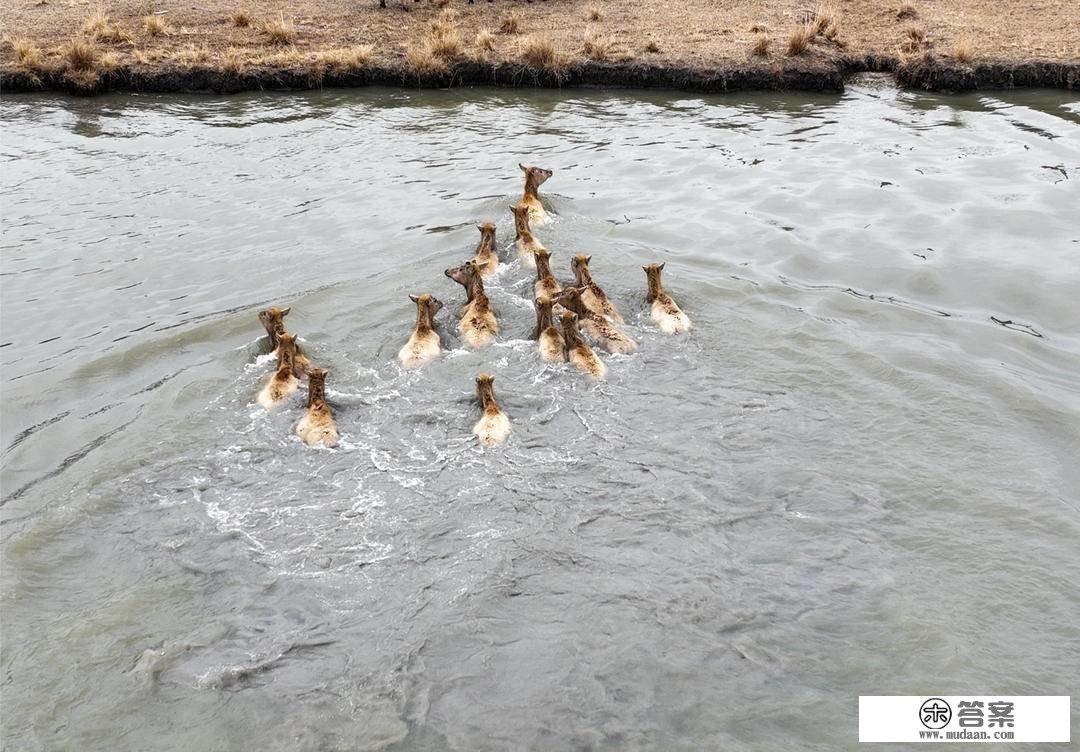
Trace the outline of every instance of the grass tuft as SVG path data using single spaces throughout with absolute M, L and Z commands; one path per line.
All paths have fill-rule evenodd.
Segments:
M 974 48 L 970 39 L 966 36 L 961 36 L 954 44 L 952 52 L 952 57 L 959 62 L 966 64 L 970 64 L 974 58 Z
M 133 37 L 123 28 L 113 23 L 103 11 L 99 10 L 86 19 L 83 25 L 82 30 L 91 40 L 117 44 L 122 43 L 133 43 Z
M 768 36 L 764 34 L 759 35 L 751 46 L 750 51 L 752 56 L 759 57 L 764 57 L 768 55 L 769 50 L 770 40 Z
M 925 29 L 921 26 L 911 25 L 906 28 L 899 48 L 901 52 L 908 55 L 912 55 L 927 51 L 932 47 L 932 42 L 928 37 Z
M 593 21 L 599 21 L 603 20 L 603 14 L 601 10 L 598 6 L 592 6 L 588 11 L 588 20 Z
M 528 36 L 521 44 L 519 52 L 521 58 L 530 66 L 537 69 L 556 70 L 562 67 L 562 61 L 556 49 L 553 41 L 549 36 L 541 34 Z
M 520 30 L 520 20 L 517 14 L 510 11 L 503 13 L 499 20 L 499 31 L 504 34 L 517 34 Z
M 787 54 L 790 56 L 797 56 L 805 54 L 808 50 L 815 35 L 811 24 L 804 24 L 796 29 L 788 39 L 787 48 Z
M 220 64 L 223 71 L 234 76 L 240 75 L 246 70 L 247 62 L 244 54 L 241 49 L 234 47 L 230 47 L 225 50 L 220 60 Z
M 19 39 L 12 43 L 16 64 L 25 69 L 32 71 L 40 71 L 44 66 L 44 61 L 41 51 L 36 45 L 29 41 L 24 39 Z
M 230 15 L 230 22 L 232 26 L 239 28 L 248 28 L 251 24 L 251 17 L 247 11 L 241 9 L 233 11 Z
M 84 39 L 72 38 L 61 50 L 61 56 L 70 70 L 79 71 L 92 71 L 96 66 L 99 55 L 97 47 L 90 41 Z
M 286 21 L 282 13 L 278 20 L 272 20 L 264 21 L 261 27 L 261 31 L 267 35 L 272 44 L 280 46 L 286 46 L 291 45 L 295 42 L 297 35 L 295 26 L 291 20 Z
M 417 44 L 409 47 L 406 51 L 406 62 L 410 70 L 419 74 L 440 72 L 446 70 L 447 66 L 446 60 L 434 54 L 426 44 Z
M 599 34 L 594 30 L 588 30 L 585 35 L 583 43 L 583 53 L 590 59 L 596 61 L 606 61 L 611 59 L 614 48 L 614 41 L 610 38 Z
M 484 51 L 494 51 L 496 39 L 496 35 L 489 29 L 484 28 L 477 32 L 474 43 L 477 48 Z
M 897 20 L 912 20 L 918 18 L 918 13 L 915 7 L 909 3 L 903 3 L 897 11 L 896 16 Z
M 142 27 L 145 32 L 151 36 L 155 37 L 166 34 L 168 30 L 165 20 L 161 16 L 155 15 L 148 15 L 142 18 Z

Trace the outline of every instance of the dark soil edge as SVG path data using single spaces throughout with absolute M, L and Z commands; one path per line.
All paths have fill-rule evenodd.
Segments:
M 784 90 L 822 92 L 841 92 L 847 75 L 868 72 L 893 72 L 900 86 L 933 91 L 963 91 L 1025 87 L 1042 87 L 1074 90 L 1080 88 L 1080 61 L 981 62 L 971 65 L 929 56 L 907 63 L 885 56 L 846 57 L 836 59 L 785 61 L 773 64 L 733 63 L 714 68 L 693 68 L 635 63 L 580 63 L 555 71 L 508 63 L 496 64 L 462 61 L 440 72 L 415 73 L 399 65 L 371 65 L 349 71 L 260 67 L 233 74 L 216 67 L 121 67 L 101 72 L 92 83 L 70 77 L 63 71 L 30 72 L 10 67 L 0 70 L 0 93 L 57 91 L 85 95 L 109 92 L 228 93 L 256 90 L 301 90 L 325 87 L 356 87 L 374 85 L 415 88 L 481 85 L 554 88 L 599 87 L 664 89 L 713 93 L 755 90 Z

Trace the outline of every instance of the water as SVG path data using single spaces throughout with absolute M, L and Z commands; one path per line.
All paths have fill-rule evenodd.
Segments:
M 9 750 L 171 750 L 852 749 L 858 694 L 1075 694 L 1080 667 L 1080 219 L 1080 105 L 1070 93 L 1030 92 L 947 98 L 856 86 L 842 96 L 476 91 L 348 91 L 227 97 L 7 97 L 3 103 L 3 737 Z M 592 253 L 594 274 L 627 316 L 639 353 L 608 358 L 609 381 L 596 385 L 534 357 L 529 278 L 513 263 L 487 285 L 504 327 L 498 344 L 476 353 L 456 349 L 424 371 L 403 374 L 394 359 L 415 317 L 408 293 L 432 292 L 448 303 L 439 318 L 452 346 L 452 313 L 464 296 L 441 272 L 471 255 L 478 221 L 494 218 L 503 248 L 513 241 L 508 205 L 520 188 L 519 160 L 555 169 L 545 188 L 558 218 L 539 232 L 564 280 L 572 253 Z M 327 378 L 343 442 L 338 451 L 306 449 L 291 433 L 300 403 L 267 415 L 252 402 L 270 367 L 255 312 L 266 304 L 293 305 L 288 323 Z M 661 337 L 644 316 L 642 264 L 664 260 L 666 285 L 696 324 L 690 337 Z M 506 447 L 482 451 L 471 436 L 473 376 L 488 369 L 515 432 Z

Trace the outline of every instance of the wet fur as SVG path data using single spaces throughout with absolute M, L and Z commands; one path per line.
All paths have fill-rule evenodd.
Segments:
M 447 270 L 444 274 L 465 287 L 468 300 L 462 309 L 459 324 L 459 331 L 462 338 L 469 347 L 477 348 L 486 345 L 493 341 L 499 329 L 496 317 L 484 290 L 482 277 L 475 262 L 471 260 L 460 266 Z
M 534 302 L 537 315 L 537 327 L 534 335 L 538 343 L 538 352 L 541 360 L 548 362 L 559 362 L 565 360 L 564 345 L 562 334 L 553 322 L 553 305 L 551 299 L 546 296 L 538 296 Z
M 566 289 L 555 299 L 567 310 L 578 315 L 578 322 L 581 330 L 610 353 L 619 353 L 628 354 L 636 351 L 637 345 L 632 339 L 620 330 L 606 318 L 591 311 L 585 306 L 580 288 L 571 287 Z
M 563 289 L 551 272 L 550 265 L 550 253 L 545 249 L 534 250 L 534 259 L 537 272 L 537 280 L 534 284 L 534 293 L 536 298 L 545 297 L 554 297 Z
M 564 343 L 564 359 L 595 380 L 601 380 L 605 378 L 607 369 L 605 365 L 596 354 L 583 340 L 577 327 L 577 316 L 567 310 L 562 316 L 562 331 Z
M 284 318 L 291 310 L 291 306 L 283 309 L 272 307 L 259 312 L 259 318 L 265 329 L 269 338 L 272 352 L 275 356 L 279 356 L 279 350 L 280 336 L 287 331 L 284 324 Z M 293 374 L 300 378 L 305 378 L 311 366 L 309 359 L 304 355 L 299 345 L 296 343 L 293 364 Z
M 296 434 L 309 446 L 319 446 L 333 447 L 338 444 L 339 436 L 331 411 L 325 401 L 325 377 L 326 371 L 316 368 L 311 370 L 309 377 L 308 392 L 308 409 L 295 428 Z
M 688 332 L 691 327 L 691 323 L 689 318 L 663 289 L 661 281 L 661 274 L 665 263 L 648 265 L 643 267 L 647 277 L 648 291 L 648 300 L 650 304 L 650 316 L 664 334 L 676 334 Z
M 285 333 L 279 339 L 277 368 L 267 381 L 257 398 L 258 404 L 266 409 L 270 409 L 286 399 L 298 389 L 299 381 L 293 372 L 293 363 L 292 359 L 295 352 L 295 336 Z
M 404 368 L 414 368 L 425 364 L 439 357 L 441 353 L 441 339 L 433 327 L 434 316 L 443 306 L 442 302 L 430 295 L 424 294 L 419 296 L 413 295 L 408 296 L 417 306 L 417 320 L 410 338 L 397 354 L 400 362 Z
M 502 412 L 495 399 L 493 389 L 493 377 L 486 374 L 480 374 L 476 379 L 477 395 L 483 411 L 483 415 L 473 427 L 473 432 L 484 446 L 492 446 L 504 443 L 511 431 L 510 422 L 506 415 Z
M 544 183 L 553 174 L 551 170 L 519 164 L 519 167 L 525 175 L 525 183 L 522 197 L 517 204 L 527 210 L 529 218 L 538 225 L 546 222 L 550 217 L 539 197 L 538 190 L 540 185 Z
M 487 279 L 495 273 L 500 263 L 496 250 L 495 224 L 487 222 L 477 226 L 481 234 L 481 239 L 476 249 L 473 261 L 477 262 L 483 278 Z
M 529 213 L 527 208 L 520 204 L 509 207 L 514 217 L 516 234 L 515 245 L 517 256 L 523 266 L 532 269 L 536 268 L 536 252 L 546 250 L 541 242 L 532 234 L 529 224 Z
M 577 287 L 581 288 L 581 294 L 583 302 L 588 309 L 602 316 L 606 316 L 616 323 L 625 323 L 623 318 L 603 290 L 593 280 L 588 265 L 592 258 L 581 255 L 573 257 L 571 264 L 571 269 L 575 277 Z

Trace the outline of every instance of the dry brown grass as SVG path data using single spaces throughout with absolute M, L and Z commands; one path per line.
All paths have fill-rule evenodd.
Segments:
M 250 15 L 246 10 L 234 10 L 230 15 L 230 22 L 232 26 L 239 28 L 248 28 L 251 24 L 251 19 Z
M 102 11 L 98 10 L 84 21 L 82 28 L 84 34 L 92 40 L 97 41 L 116 44 L 133 42 L 133 37 L 124 29 L 111 21 L 109 17 Z
M 192 67 L 198 65 L 205 65 L 210 59 L 210 50 L 204 45 L 196 47 L 193 43 L 189 48 L 179 54 L 178 59 L 182 64 L 188 67 Z
M 328 70 L 335 72 L 346 72 L 363 68 L 371 59 L 375 49 L 369 45 L 358 45 L 352 47 L 331 49 L 317 53 L 316 61 L 326 66 Z
M 405 54 L 406 62 L 410 70 L 417 74 L 440 72 L 447 69 L 447 63 L 445 59 L 435 55 L 426 45 L 420 44 L 408 47 Z
M 416 47 L 421 48 L 434 57 L 445 60 L 449 60 L 462 56 L 464 45 L 455 21 L 456 14 L 450 9 L 444 11 L 430 23 L 428 30 L 419 41 Z
M 961 36 L 954 44 L 952 51 L 952 57 L 959 62 L 969 64 L 974 60 L 974 48 L 970 39 L 966 36 Z
M 168 30 L 166 22 L 161 16 L 155 15 L 148 15 L 142 18 L 142 27 L 145 32 L 151 36 L 155 37 L 166 34 Z
M 769 37 L 764 34 L 759 35 L 751 46 L 750 51 L 751 55 L 757 57 L 764 57 L 768 55 L 770 43 Z
M 276 20 L 272 20 L 264 21 L 261 25 L 261 31 L 266 34 L 272 44 L 280 46 L 292 45 L 295 41 L 297 36 L 297 32 L 294 23 L 290 20 L 285 20 L 283 14 Z
M 120 63 L 118 55 L 115 52 L 109 51 L 101 55 L 98 61 L 98 66 L 100 70 L 106 71 L 110 71 L 118 67 Z
M 96 65 L 99 54 L 98 48 L 90 41 L 73 37 L 60 51 L 62 58 L 69 69 L 79 71 L 93 70 Z
M 600 34 L 593 30 L 588 30 L 584 37 L 582 50 L 586 57 L 595 61 L 606 61 L 611 59 L 613 54 L 615 45 L 611 38 Z
M 926 29 L 920 26 L 912 25 L 904 29 L 903 38 L 899 46 L 901 53 L 908 55 L 912 55 L 927 51 L 932 47 L 932 43 L 927 34 Z
M 755 23 L 749 27 L 748 31 L 751 33 L 768 33 L 768 27 L 762 24 Z
M 24 69 L 32 71 L 40 71 L 44 66 L 44 59 L 40 50 L 34 43 L 24 39 L 14 40 L 12 44 L 16 64 Z
M 787 55 L 792 56 L 799 56 L 804 54 L 808 51 L 815 36 L 812 26 L 809 24 L 804 24 L 796 29 L 788 39 L 787 48 Z
M 494 51 L 496 39 L 496 35 L 489 29 L 484 28 L 477 32 L 474 41 L 474 45 L 479 49 L 485 51 Z
M 517 34 L 520 30 L 520 20 L 517 14 L 511 11 L 504 12 L 499 20 L 499 31 L 504 34 Z
M 519 47 L 519 55 L 523 61 L 533 68 L 549 70 L 558 70 L 564 65 L 552 39 L 545 34 L 536 34 L 525 38 Z
M 591 6 L 588 11 L 588 20 L 593 21 L 599 21 L 603 20 L 603 14 L 601 10 L 598 6 Z
M 433 0 L 433 4 L 437 7 L 441 9 L 445 8 L 449 6 L 452 0 Z
M 650 40 L 645 47 L 645 51 L 649 53 L 659 53 L 661 50 L 660 46 L 654 41 Z
M 220 64 L 223 71 L 232 75 L 240 75 L 247 69 L 247 61 L 243 51 L 235 47 L 228 47 L 220 58 Z
M 904 3 L 897 9 L 896 18 L 899 20 L 912 20 L 918 18 L 918 13 L 915 7 L 909 3 Z

